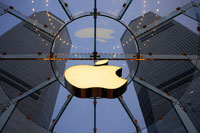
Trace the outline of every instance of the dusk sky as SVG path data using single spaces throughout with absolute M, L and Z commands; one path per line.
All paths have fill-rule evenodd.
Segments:
M 82 99 L 74 97 L 57 124 L 55 128 L 55 132 L 60 133 L 93 133 L 93 99 Z M 119 101 L 116 99 L 98 99 L 97 110 L 97 133 L 131 133 L 135 132 L 135 128 Z M 98 17 L 97 22 L 97 51 L 100 53 L 124 53 L 121 44 L 120 39 L 126 29 L 119 23 L 107 18 L 102 17 Z M 130 21 L 140 16 L 144 13 L 151 11 L 160 15 L 160 16 L 164 16 L 173 11 L 178 7 L 180 7 L 192 1 L 189 0 L 145 0 L 133 0 L 133 1 L 122 20 L 128 25 Z M 93 52 L 93 17 L 86 17 L 73 22 L 67 26 L 72 42 L 71 53 L 89 53 Z M 34 13 L 33 8 L 35 12 L 47 10 L 55 15 L 64 21 L 68 20 L 67 16 L 59 4 L 58 0 L 48 0 L 48 7 L 46 0 L 0 0 L 2 2 L 8 5 L 12 5 L 17 10 L 28 16 Z M 128 87 L 127 91 L 124 94 L 124 99 L 131 111 L 138 121 L 141 128 L 145 129 L 146 127 L 139 105 L 133 84 L 131 83 Z M 115 15 L 117 15 L 120 11 L 123 4 L 127 0 L 97 0 L 97 10 Z M 73 16 L 81 13 L 93 11 L 94 0 L 65 0 L 68 4 Z M 0 17 L 0 36 L 21 21 L 10 14 L 6 14 Z M 52 119 L 55 118 L 66 99 L 69 92 L 61 86 Z M 197 23 L 193 20 L 182 15 L 175 19 L 196 33 Z M 123 78 L 125 78 L 129 73 L 128 67 L 126 61 L 110 61 L 109 64 L 119 66 L 123 68 Z M 93 61 L 68 61 L 66 67 L 67 68 L 71 66 L 82 64 L 88 64 L 92 65 Z

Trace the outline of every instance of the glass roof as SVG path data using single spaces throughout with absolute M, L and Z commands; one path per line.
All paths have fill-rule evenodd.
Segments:
M 125 102 L 130 111 L 131 115 L 136 119 L 133 123 L 130 118 L 130 115 L 117 98 L 113 99 L 107 99 L 101 98 L 97 100 L 96 120 L 97 132 L 104 133 L 128 133 L 137 132 L 134 122 L 138 124 L 141 132 L 147 132 L 159 125 L 166 124 L 166 120 L 176 120 L 181 129 L 186 130 L 173 107 L 177 102 L 173 103 L 165 97 L 171 96 L 181 101 L 181 104 L 187 103 L 187 98 L 192 96 L 193 92 L 199 92 L 199 89 L 194 89 L 197 84 L 199 72 L 197 72 L 198 67 L 199 45 L 199 21 L 200 8 L 191 6 L 191 2 L 200 3 L 199 0 L 194 1 L 188 0 L 105 0 L 97 0 L 97 7 L 96 50 L 100 56 L 97 60 L 105 59 L 109 59 L 109 65 L 121 66 L 122 70 L 122 78 L 128 78 L 129 82 L 127 89 L 122 98 Z M 57 81 L 49 86 L 54 88 L 54 84 L 59 84 L 59 87 L 53 89 L 59 89 L 59 90 L 51 120 L 52 125 L 55 119 L 70 93 L 65 87 L 64 82 L 64 74 L 63 70 L 76 65 L 93 65 L 95 60 L 91 57 L 94 51 L 94 0 L 45 0 L 41 1 L 35 0 L 20 0 L 16 1 L 10 0 L 0 0 L 0 8 L 1 10 L 1 3 L 10 6 L 10 10 L 15 10 L 22 13 L 20 16 L 9 12 L 0 16 L 0 38 L 21 22 L 21 20 L 24 16 L 31 16 L 32 22 L 27 19 L 22 20 L 35 26 L 37 34 L 42 37 L 42 33 L 50 35 L 53 35 L 53 40 L 49 41 L 45 38 L 40 39 L 41 44 L 48 50 L 34 48 L 33 53 L 29 48 L 22 51 L 18 47 L 14 53 L 9 48 L 0 50 L 2 55 L 7 55 L 7 50 L 14 56 L 3 58 L 2 64 L 10 65 L 15 64 L 19 70 L 23 59 L 27 59 L 29 63 L 26 67 L 31 67 L 35 62 L 35 67 L 40 66 L 36 63 L 39 59 L 38 55 L 48 55 L 50 51 L 56 55 L 57 60 L 51 60 L 54 64 L 54 73 L 48 74 L 52 76 L 58 71 L 60 75 Z M 73 133 L 78 133 L 93 132 L 94 124 L 94 111 L 93 98 L 85 99 L 73 97 L 66 109 L 55 126 L 54 131 L 58 133 L 62 133 L 66 132 Z M 181 87 L 178 83 L 178 78 L 187 72 L 191 74 L 183 84 L 187 84 L 179 92 L 166 91 L 164 98 L 161 94 L 151 90 L 151 85 L 160 89 L 165 84 L 171 83 L 170 78 L 174 81 L 173 83 L 175 88 Z M 171 28 L 171 33 L 181 41 L 177 42 L 163 33 L 164 31 L 162 24 L 169 26 L 172 19 L 183 31 L 177 32 Z M 47 14 L 48 23 L 44 24 L 37 19 L 37 13 L 44 10 Z M 150 97 L 149 101 L 160 101 L 154 103 L 150 107 L 141 100 L 148 96 L 138 93 L 142 90 L 149 90 L 144 92 Z M 182 26 L 186 27 L 191 31 L 185 41 L 180 39 L 186 35 L 181 32 L 187 32 Z M 193 47 L 183 47 L 182 42 L 197 44 Z M 27 115 L 22 106 L 16 106 L 22 114 Z M 45 126 L 33 119 L 32 121 L 37 125 L 47 130 Z M 145 17 L 149 12 L 153 14 L 150 19 Z M 22 54 L 21 59 L 16 59 L 18 54 Z M 166 82 L 162 77 L 170 77 Z M 133 77 L 139 78 L 132 83 Z M 15 74 L 15 68 L 9 71 Z M 37 62 L 41 62 L 48 58 L 46 57 Z M 167 74 L 173 69 L 174 74 Z M 166 46 L 168 40 L 172 45 Z M 27 71 L 23 76 L 25 77 L 29 75 Z M 193 116 L 188 113 L 189 117 L 193 120 Z M 37 56 L 34 55 L 34 51 L 38 51 Z M 34 47 L 34 41 L 29 43 Z M 26 56 L 25 54 L 33 54 L 33 56 Z M 194 66 L 191 66 L 190 60 L 192 60 Z M 193 77 L 195 81 L 188 82 Z M 173 45 L 181 43 L 179 47 Z M 178 13 L 182 8 L 185 11 Z M 126 49 L 131 49 L 131 52 L 127 52 Z M 45 80 L 42 77 L 40 84 Z M 148 81 L 149 85 L 142 82 Z M 66 40 L 66 34 L 70 37 Z M 156 36 L 152 40 L 150 36 Z M 7 59 L 12 57 L 14 61 Z M 168 90 L 171 86 L 165 86 Z M 14 96 L 8 96 L 12 100 Z M 37 33 L 38 29 L 43 32 Z M 145 67 L 150 64 L 151 68 Z M 66 48 L 71 50 L 66 52 Z M 164 51 L 167 49 L 172 49 L 169 51 Z M 180 68 L 176 66 L 186 66 Z M 151 120 L 152 114 L 155 116 Z M 150 26 L 154 27 L 148 30 Z M 24 33 L 15 33 L 19 35 Z M 164 84 L 158 84 L 159 81 Z M 145 110 L 151 110 L 150 113 Z M 26 80 L 31 82 L 31 79 Z M 33 108 L 30 105 L 29 109 Z M 63 49 L 56 49 L 59 47 Z M 6 89 L 2 87 L 5 92 Z M 163 107 L 165 111 L 161 110 Z M 143 39 L 142 43 L 139 42 Z M 0 14 L 4 11 L 0 11 Z M 151 18 L 154 18 L 152 22 Z

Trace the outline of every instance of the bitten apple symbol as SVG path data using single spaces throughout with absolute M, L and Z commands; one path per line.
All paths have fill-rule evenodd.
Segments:
M 67 88 L 73 95 L 82 98 L 89 98 L 93 97 L 104 98 L 115 98 L 120 96 L 126 91 L 127 87 L 127 80 L 122 78 L 121 77 L 122 72 L 122 68 L 117 66 L 107 65 L 109 61 L 100 61 L 95 63 L 95 66 L 85 65 L 81 65 L 73 66 L 67 69 L 64 74 L 66 80 L 65 81 Z

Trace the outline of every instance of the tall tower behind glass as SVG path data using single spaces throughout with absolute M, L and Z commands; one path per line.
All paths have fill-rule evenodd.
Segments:
M 20 102 L 2 132 L 9 133 L 42 133 L 49 132 L 45 129 L 49 128 L 50 123 L 59 89 L 60 85 L 58 82 L 52 84 L 26 98 Z M 28 90 L 33 88 L 45 81 L 54 76 L 51 68 L 50 61 L 28 60 L 12 60 L 8 61 L 0 61 L 0 116 L 6 108 L 6 104 L 9 103 L 9 99 L 12 99 L 20 95 Z M 26 23 L 21 22 L 7 32 L 0 36 L 0 54 L 35 54 L 40 55 L 45 54 L 49 54 L 52 42 L 54 38 L 44 33 L 32 26 Z M 57 32 L 64 22 L 49 12 L 44 11 L 33 14 L 29 17 L 33 19 L 37 22 L 47 27 L 55 33 Z M 71 42 L 69 34 L 66 28 L 60 36 L 63 40 L 58 42 L 57 49 L 67 53 L 69 52 L 71 46 Z M 62 61 L 64 62 L 59 63 L 59 70 L 64 71 L 66 61 Z
M 179 100 L 198 131 L 200 131 L 200 114 L 197 108 L 200 104 L 199 100 L 196 99 L 200 97 L 200 93 L 198 90 L 197 86 L 200 86 L 199 78 L 200 73 L 195 71 L 196 69 L 192 63 L 188 61 L 140 61 L 139 69 L 137 72 L 136 76 L 144 80 L 154 86 L 163 91 L 167 94 L 172 96 Z M 141 54 L 154 55 L 197 55 L 199 46 L 199 35 L 186 28 L 186 27 L 174 20 L 171 20 L 163 24 L 162 24 L 138 37 L 137 40 Z M 186 132 L 183 125 L 181 121 L 178 117 L 170 102 L 158 95 L 150 91 L 146 88 L 138 84 L 134 83 L 138 98 L 145 121 L 147 127 L 149 132 Z M 140 29 L 145 28 L 146 26 L 159 19 L 160 17 L 152 12 L 148 12 L 142 17 L 137 18 L 130 22 L 129 26 L 132 31 L 136 32 Z M 133 40 L 132 40 L 129 32 L 126 30 L 121 38 L 121 42 L 125 53 L 129 54 L 134 53 L 135 49 Z M 134 62 L 128 61 L 127 62 L 130 70 L 137 68 Z M 194 81 L 190 84 L 192 79 Z

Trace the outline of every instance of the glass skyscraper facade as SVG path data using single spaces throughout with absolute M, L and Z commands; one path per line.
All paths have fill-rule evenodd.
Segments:
M 15 60 L 10 61 L 0 61 L 0 115 L 6 110 L 10 100 L 16 97 L 21 95 L 25 92 L 50 79 L 53 75 L 52 69 L 49 61 L 29 60 L 21 60 L 19 61 Z M 52 84 L 26 98 L 19 103 L 4 128 L 3 132 L 28 133 L 42 133 L 49 132 L 45 129 L 48 129 L 50 125 L 53 112 L 60 85 L 58 81 Z M 52 43 L 54 38 L 30 25 L 27 23 L 21 22 L 7 32 L 0 36 L 0 53 L 4 55 L 9 54 L 36 54 L 39 56 L 43 54 L 49 54 Z M 49 28 L 52 32 L 56 33 L 59 29 L 64 23 L 64 22 L 49 12 L 43 11 L 41 12 L 37 12 L 29 17 L 34 20 L 35 23 L 39 23 Z M 66 28 L 65 28 L 60 36 L 64 36 L 61 41 L 57 42 L 59 46 L 55 48 L 56 50 L 68 53 L 71 46 L 71 42 L 69 34 Z M 64 72 L 66 60 L 58 64 L 59 70 Z M 65 45 L 65 49 L 61 48 Z
M 200 118 L 200 114 L 197 110 L 200 103 L 196 99 L 200 94 L 196 87 L 200 85 L 199 82 L 199 72 L 193 63 L 189 61 L 183 61 L 177 60 L 171 61 L 165 60 L 161 61 L 155 60 L 147 60 L 143 61 L 140 61 L 139 68 L 137 72 L 136 76 L 145 81 L 164 92 L 168 95 L 174 97 L 180 101 L 182 107 L 188 115 L 198 131 L 200 131 L 200 122 L 197 120 Z M 181 24 L 174 20 L 171 20 L 167 22 L 158 26 L 150 31 L 143 34 L 136 38 L 139 46 L 140 54 L 145 54 L 149 56 L 156 55 L 197 55 L 199 46 L 199 35 L 193 32 Z M 134 83 L 138 98 L 145 121 L 147 127 L 149 132 L 187 132 L 173 107 L 171 102 L 155 93 L 148 90 L 148 88 L 142 86 L 136 83 Z M 129 25 L 132 31 L 136 32 L 154 22 L 155 23 L 160 17 L 152 12 L 145 13 L 145 15 L 131 21 Z M 121 38 L 121 43 L 125 52 L 123 53 L 130 54 L 137 50 L 134 48 L 134 42 L 130 39 L 131 37 L 127 30 Z M 133 70 L 132 69 L 136 68 L 136 63 L 133 61 L 127 61 L 129 69 Z

